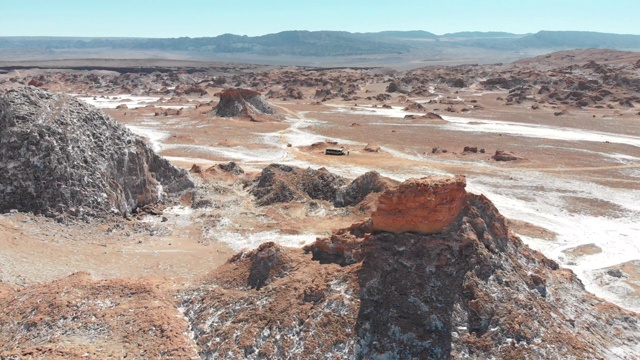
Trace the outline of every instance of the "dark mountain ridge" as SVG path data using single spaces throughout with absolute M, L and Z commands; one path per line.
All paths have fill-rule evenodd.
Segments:
M 101 49 L 128 50 L 152 50 L 194 52 L 221 54 L 255 54 L 271 56 L 287 55 L 304 56 L 349 56 L 379 54 L 404 54 L 412 52 L 455 47 L 465 47 L 485 49 L 517 51 L 531 49 L 606 48 L 624 50 L 640 50 L 640 35 L 630 35 L 577 31 L 541 31 L 534 34 L 521 35 L 502 32 L 462 32 L 438 35 L 425 31 L 386 31 L 374 33 L 353 33 L 341 31 L 284 31 L 278 33 L 252 37 L 230 34 L 225 34 L 213 37 L 192 38 L 188 37 L 172 38 L 90 38 L 68 37 L 0 37 L 0 49 L 22 50 Z

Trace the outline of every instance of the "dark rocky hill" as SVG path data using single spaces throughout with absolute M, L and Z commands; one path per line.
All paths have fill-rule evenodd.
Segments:
M 8 91 L 0 100 L 0 212 L 15 210 L 53 216 L 60 214 L 75 216 L 93 216 L 109 214 L 127 214 L 138 208 L 161 200 L 164 194 L 175 192 L 194 186 L 185 171 L 177 168 L 156 154 L 137 136 L 98 109 L 66 95 L 47 92 L 33 87 L 26 87 Z
M 263 206 L 277 203 L 300 202 L 308 202 L 314 200 L 326 201 L 337 207 L 355 206 L 364 201 L 369 195 L 378 194 L 396 184 L 393 180 L 381 176 L 375 171 L 368 172 L 350 182 L 346 179 L 334 174 L 323 168 L 317 170 L 309 168 L 305 169 L 279 164 L 271 164 L 265 168 L 257 178 L 250 191 L 255 197 L 258 205 Z

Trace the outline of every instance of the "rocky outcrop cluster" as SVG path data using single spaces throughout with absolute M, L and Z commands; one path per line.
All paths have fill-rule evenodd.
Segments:
M 256 180 L 250 192 L 256 197 L 256 201 L 258 205 L 270 205 L 275 203 L 302 202 L 312 199 L 333 202 L 336 197 L 338 189 L 344 186 L 348 183 L 346 179 L 334 174 L 323 168 L 316 170 L 310 168 L 304 169 L 294 167 L 280 164 L 271 164 L 262 170 L 261 174 Z
M 0 358 L 10 359 L 49 356 L 56 358 L 105 357 L 175 358 L 258 359 L 583 359 L 636 358 L 640 356 L 640 317 L 587 293 L 576 275 L 523 244 L 521 240 L 510 232 L 495 206 L 485 196 L 456 191 L 455 200 L 462 199 L 462 206 L 450 205 L 453 222 L 434 233 L 376 231 L 370 219 L 338 231 L 303 249 L 287 248 L 268 241 L 254 251 L 242 251 L 206 276 L 177 293 L 159 280 L 137 281 L 118 279 L 94 281 L 86 274 L 78 274 L 47 284 L 25 289 L 0 289 Z M 435 177 L 409 181 L 386 193 L 399 211 L 416 205 L 413 197 L 420 199 L 442 198 L 441 191 L 453 183 L 463 187 L 463 179 Z M 435 214 L 443 202 L 423 200 L 422 205 Z
M 218 104 L 213 110 L 215 115 L 221 117 L 239 117 L 243 116 L 250 117 L 256 115 L 271 115 L 276 114 L 276 111 L 264 100 L 259 92 L 247 89 L 235 88 L 230 88 L 219 93 L 220 100 Z
M 255 196 L 257 204 L 263 206 L 277 203 L 300 202 L 308 202 L 314 200 L 326 201 L 337 207 L 355 206 L 366 199 L 369 194 L 378 194 L 395 184 L 392 180 L 382 177 L 375 171 L 366 173 L 350 182 L 346 179 L 334 174 L 323 168 L 317 170 L 309 168 L 305 169 L 279 164 L 272 164 L 265 168 L 255 181 L 250 191 Z
M 166 160 L 156 154 L 137 136 L 98 109 L 65 95 L 52 93 L 31 87 L 8 91 L 0 100 L 0 211 L 5 212 L 13 209 L 51 216 L 62 214 L 73 216 L 98 216 L 108 214 L 126 214 L 162 199 L 163 194 L 176 192 L 194 186 L 186 172 L 173 166 Z

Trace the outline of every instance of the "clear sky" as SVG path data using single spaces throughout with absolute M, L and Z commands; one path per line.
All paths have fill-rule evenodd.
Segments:
M 462 31 L 503 31 L 515 33 L 529 33 L 541 30 L 576 30 L 631 34 L 640 34 L 640 0 L 438 0 L 307 0 L 117 0 L 0 0 L 0 36 L 174 37 L 188 36 L 193 37 L 214 36 L 226 33 L 254 36 L 288 30 L 341 30 L 353 32 L 371 32 L 387 30 L 424 30 L 439 34 Z

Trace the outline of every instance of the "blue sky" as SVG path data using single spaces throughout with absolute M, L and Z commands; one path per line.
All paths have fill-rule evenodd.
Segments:
M 634 34 L 640 34 L 640 0 L 458 0 L 451 1 L 411 0 L 309 0 L 244 0 L 238 1 L 190 0 L 0 0 L 0 36 L 99 36 L 122 37 L 190 37 L 213 36 L 225 33 L 254 36 L 288 30 L 342 30 L 354 32 L 372 32 L 386 30 L 424 30 L 439 34 L 462 31 L 503 31 L 517 33 L 527 33 L 542 30 L 576 30 Z

